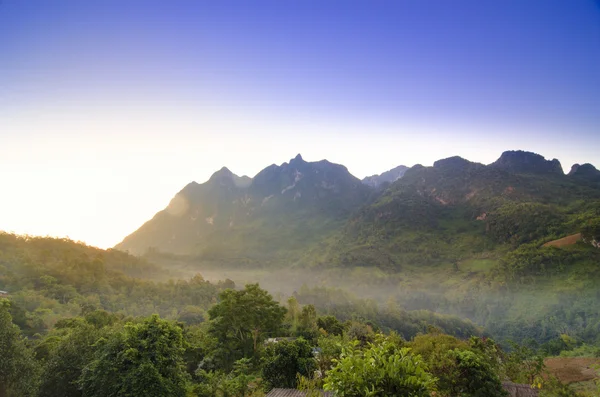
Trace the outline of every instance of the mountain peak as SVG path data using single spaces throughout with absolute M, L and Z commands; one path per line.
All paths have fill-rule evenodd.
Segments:
M 304 163 L 304 161 L 301 155 L 302 154 L 297 154 L 296 157 L 290 160 L 290 164 L 297 163 Z
M 595 168 L 592 164 L 586 163 L 581 165 L 579 164 L 574 164 L 568 174 L 570 176 L 586 179 L 600 180 L 600 171 Z
M 458 169 L 460 169 L 476 164 L 463 158 L 459 156 L 455 156 L 439 160 L 433 163 L 433 167 L 435 168 Z
M 507 151 L 503 152 L 500 158 L 490 165 L 493 167 L 498 168 L 511 172 L 520 173 L 545 174 L 555 174 L 564 175 L 562 167 L 560 163 L 557 159 L 547 160 L 542 156 L 536 153 L 519 150 L 515 151 Z
M 212 174 L 212 175 L 209 180 L 209 181 L 220 180 L 225 178 L 230 179 L 235 175 L 225 166 L 219 170 Z
M 575 174 L 581 165 L 577 163 L 575 165 L 574 163 L 570 170 L 568 174 L 570 176 Z

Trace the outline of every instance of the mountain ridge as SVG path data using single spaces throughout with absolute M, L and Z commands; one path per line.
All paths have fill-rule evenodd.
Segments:
M 524 219 L 530 219 L 527 213 L 532 211 L 547 214 L 547 222 L 529 234 L 537 237 L 543 229 L 565 221 L 551 214 L 577 201 L 584 203 L 598 198 L 599 187 L 575 175 L 599 172 L 592 166 L 583 165 L 568 175 L 564 174 L 558 160 L 547 160 L 538 154 L 522 151 L 506 151 L 496 161 L 488 165 L 472 162 L 458 156 L 438 160 L 429 168 L 418 164 L 402 171 L 402 176 L 375 187 L 353 176 L 345 166 L 324 160 L 308 162 L 299 154 L 288 162 L 267 166 L 252 178 L 237 176 L 225 167 L 214 173 L 206 183 L 191 182 L 173 198 L 167 207 L 126 238 L 116 248 L 142 254 L 149 249 L 188 255 L 235 264 L 234 258 L 242 258 L 254 264 L 301 263 L 351 263 L 353 256 L 342 258 L 358 244 L 372 245 L 384 258 L 383 267 L 398 266 L 401 262 L 418 260 L 419 256 L 409 257 L 376 236 L 387 235 L 386 239 L 401 241 L 406 230 L 422 235 L 434 233 L 445 223 L 461 225 L 454 233 L 469 233 L 477 242 L 474 246 L 503 244 L 511 238 L 526 242 L 531 239 L 518 234 L 526 227 L 510 228 L 505 211 L 516 212 Z M 446 260 L 456 254 L 451 238 L 440 246 L 440 260 Z M 369 254 L 357 261 L 376 266 L 383 264 Z M 510 237 L 499 237 L 504 229 L 509 230 Z M 578 232 L 570 225 L 568 232 Z M 475 251 L 464 250 L 469 256 Z
M 410 167 L 402 165 L 396 167 L 382 173 L 369 176 L 362 179 L 362 182 L 374 188 L 378 188 L 385 184 L 389 184 L 394 182 L 403 176 Z

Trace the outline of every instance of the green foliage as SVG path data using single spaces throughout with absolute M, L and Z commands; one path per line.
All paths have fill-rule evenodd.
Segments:
M 245 289 L 239 291 L 228 289 L 220 293 L 220 302 L 213 306 L 208 312 L 211 320 L 210 327 L 210 332 L 219 342 L 226 360 L 231 363 L 237 359 L 253 357 L 261 344 L 267 336 L 276 336 L 281 328 L 286 311 L 286 309 L 278 304 L 267 291 L 260 289 L 259 284 L 247 284 Z
M 342 397 L 392 396 L 430 396 L 435 386 L 435 379 L 427 372 L 427 368 L 421 357 L 412 355 L 409 348 L 399 348 L 394 344 L 380 337 L 377 343 L 370 344 L 365 351 L 358 349 L 358 342 L 351 342 L 344 347 L 340 358 L 326 376 L 324 387 Z
M 545 371 L 545 367 L 543 357 L 537 354 L 530 347 L 513 343 L 511 343 L 511 351 L 506 357 L 504 366 L 506 375 L 513 381 L 517 383 L 523 383 L 532 385 L 541 382 L 541 378 Z
M 344 340 L 342 336 L 330 335 L 318 337 L 318 354 L 316 354 L 316 361 L 318 369 L 323 374 L 327 372 L 333 365 L 335 360 L 336 360 L 340 357 Z
M 298 317 L 298 324 L 296 332 L 298 336 L 303 337 L 303 338 L 312 342 L 315 341 L 319 334 L 317 320 L 317 315 L 315 307 L 312 305 L 307 305 L 302 307 L 302 311 Z
M 120 311 L 135 316 L 146 316 L 155 313 L 170 319 L 182 319 L 189 323 L 197 323 L 204 320 L 203 312 L 215 302 L 220 291 L 231 284 L 220 283 L 214 284 L 204 280 L 201 276 L 187 281 L 151 282 L 148 277 L 165 276 L 165 272 L 156 265 L 115 250 L 102 250 L 67 240 L 46 238 L 22 237 L 0 233 L 0 289 L 10 290 L 12 305 L 10 310 L 15 322 L 27 336 L 31 337 L 37 333 L 43 334 L 62 318 L 72 317 L 99 309 L 114 312 Z
M 5 397 L 21 397 L 34 396 L 37 389 L 39 371 L 38 364 L 34 361 L 33 354 L 21 336 L 19 329 L 12 322 L 12 318 L 9 312 L 10 301 L 4 299 L 0 299 L 0 396 Z
M 186 375 L 183 360 L 184 346 L 181 328 L 167 321 L 160 319 L 156 314 L 140 323 L 126 323 L 124 330 L 113 334 L 105 340 L 98 341 L 101 343 L 92 360 L 83 371 L 80 383 L 84 396 L 108 396 L 186 396 L 188 388 L 188 379 Z
M 547 276 L 562 273 L 569 264 L 576 260 L 576 256 L 570 252 L 560 248 L 554 247 L 540 247 L 536 244 L 521 245 L 518 249 L 507 254 L 502 261 L 502 269 L 507 278 L 512 281 L 529 282 L 536 276 Z
M 322 330 L 324 330 L 327 334 L 332 335 L 342 335 L 344 331 L 344 325 L 336 319 L 338 318 L 331 315 L 321 316 L 317 318 L 317 327 Z
M 263 354 L 262 363 L 262 377 L 265 383 L 266 389 L 279 388 L 296 388 L 298 379 L 296 375 L 306 376 L 311 376 L 313 372 L 316 368 L 316 364 L 311 345 L 305 340 L 300 338 L 293 341 L 284 341 L 268 344 Z
M 596 242 L 597 245 L 600 241 L 600 217 L 596 217 L 588 220 L 584 225 L 581 230 L 582 236 L 585 240 L 591 242 L 591 243 Z
M 79 383 L 83 370 L 92 360 L 97 350 L 96 342 L 102 338 L 109 337 L 110 333 L 109 327 L 115 319 L 105 312 L 99 311 L 87 314 L 85 321 L 79 318 L 68 320 L 63 320 L 57 325 L 57 329 L 46 338 L 36 348 L 37 355 L 50 342 L 52 346 L 46 357 L 39 394 L 39 397 L 50 397 L 58 395 L 66 397 L 78 397 L 83 395 Z
M 358 327 L 363 327 L 369 323 L 371 327 L 380 327 L 385 330 L 393 330 L 401 334 L 404 338 L 409 339 L 422 332 L 427 332 L 427 325 L 434 325 L 444 332 L 460 337 L 468 338 L 472 335 L 478 335 L 482 333 L 475 324 L 454 316 L 439 314 L 424 310 L 407 311 L 399 307 L 395 302 L 391 302 L 385 307 L 381 307 L 375 300 L 358 299 L 352 295 L 339 289 L 320 287 L 310 288 L 304 284 L 299 290 L 296 295 L 299 302 L 306 305 L 314 305 L 317 310 L 326 315 L 331 315 L 342 321 L 351 321 L 358 320 Z M 363 329 L 361 337 L 366 343 L 369 339 L 369 330 Z M 350 333 L 359 332 L 359 328 Z
M 211 372 L 201 369 L 196 372 L 199 381 L 194 388 L 195 395 L 199 397 L 244 397 L 250 394 L 249 382 L 252 378 L 251 374 L 251 364 L 250 359 L 243 358 L 234 363 L 232 371 L 228 374 L 221 371 L 215 371 Z
M 501 397 L 508 396 L 508 393 L 503 389 L 499 378 L 490 365 L 474 352 L 467 350 L 455 349 L 447 352 L 447 357 L 453 365 L 449 369 L 447 377 L 448 381 L 444 383 L 449 396 L 480 397 Z
M 519 203 L 509 202 L 489 213 L 486 218 L 488 227 L 488 231 L 491 236 L 498 241 L 504 243 L 509 243 L 514 246 L 543 238 L 546 236 L 560 233 L 562 225 L 565 221 L 565 217 L 559 209 L 555 206 L 533 202 L 527 202 Z
M 439 395 L 444 396 L 503 396 L 498 374 L 500 361 L 499 352 L 492 340 L 473 337 L 469 342 L 441 333 L 435 329 L 430 333 L 416 336 L 408 345 L 414 354 L 420 354 L 427 364 L 432 375 L 438 379 L 437 388 Z

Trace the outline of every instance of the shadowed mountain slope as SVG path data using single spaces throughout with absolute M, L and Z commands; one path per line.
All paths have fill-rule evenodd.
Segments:
M 116 248 L 142 253 L 149 249 L 182 254 L 199 255 L 206 258 L 244 258 L 249 261 L 298 256 L 293 251 L 301 251 L 307 246 L 319 241 L 324 235 L 338 228 L 350 214 L 366 202 L 371 193 L 370 189 L 349 173 L 346 167 L 325 161 L 305 162 L 299 154 L 287 164 L 268 166 L 251 179 L 238 177 L 225 168 L 215 173 L 206 183 L 200 184 L 192 182 L 176 195 L 167 207 L 135 232 L 125 238 Z

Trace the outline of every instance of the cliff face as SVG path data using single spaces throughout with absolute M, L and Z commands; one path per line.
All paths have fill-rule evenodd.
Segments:
M 403 177 L 405 173 L 409 168 L 403 165 L 394 168 L 381 174 L 367 177 L 362 180 L 363 183 L 374 188 L 378 188 L 386 184 L 390 184 Z

